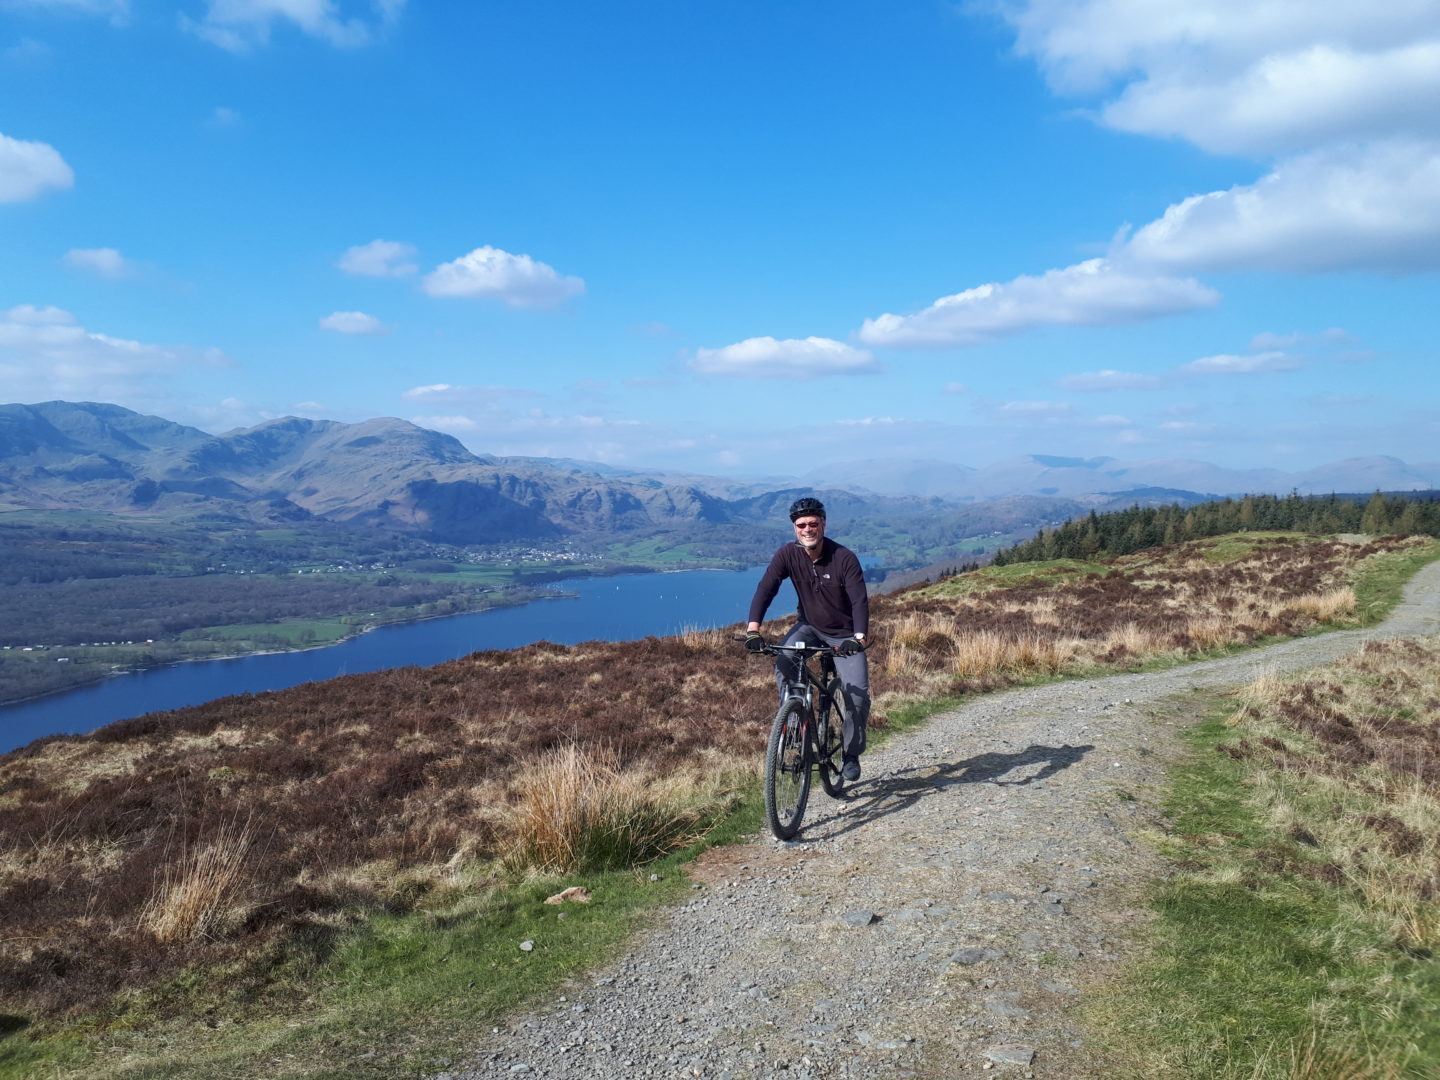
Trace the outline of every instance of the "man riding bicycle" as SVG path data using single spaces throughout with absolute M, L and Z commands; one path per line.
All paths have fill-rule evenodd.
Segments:
M 859 758 L 864 751 L 869 710 L 868 663 L 862 646 L 868 629 L 868 599 L 861 566 L 853 551 L 824 536 L 826 521 L 825 506 L 817 499 L 807 496 L 792 503 L 789 513 L 797 539 L 776 550 L 756 590 L 750 606 L 745 645 L 751 652 L 762 652 L 765 642 L 758 629 L 783 580 L 789 577 L 798 599 L 798 621 L 781 643 L 827 645 L 836 649 L 836 671 L 841 681 L 846 702 L 843 730 L 843 777 L 851 783 L 861 778 Z M 791 653 L 776 658 L 776 678 L 783 699 L 787 682 L 795 679 L 799 662 Z

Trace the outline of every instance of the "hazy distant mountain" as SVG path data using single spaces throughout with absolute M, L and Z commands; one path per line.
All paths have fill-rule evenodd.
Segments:
M 990 499 L 1019 493 L 1072 498 L 1122 494 L 1157 488 L 1195 495 L 1217 496 L 1268 493 L 1323 494 L 1349 492 L 1424 490 L 1440 487 L 1440 464 L 1409 465 L 1395 458 L 1378 456 L 1351 459 L 1292 474 L 1275 469 L 1231 469 L 1200 461 L 1181 459 L 1147 459 L 1126 461 L 1105 457 L 1083 459 L 1029 454 L 978 468 L 944 462 L 886 459 L 837 463 L 810 472 L 807 477 L 844 477 L 848 488 L 892 495 L 920 495 L 956 499 Z
M 1440 465 L 1411 466 L 1387 457 L 1358 458 L 1297 474 L 1268 470 L 1228 470 L 1199 461 L 1087 459 L 1026 456 L 977 469 L 938 461 L 863 461 L 830 466 L 798 481 L 742 481 L 629 470 L 576 461 L 475 455 L 454 438 L 392 417 L 351 424 L 289 417 L 217 435 L 108 404 L 49 402 L 0 406 L 0 509 L 80 509 L 168 516 L 216 515 L 240 521 L 281 522 L 312 518 L 394 529 L 455 543 L 486 543 L 574 534 L 645 534 L 685 527 L 774 524 L 796 496 L 820 491 L 837 520 L 868 518 L 909 522 L 907 529 L 942 510 L 955 526 L 957 503 L 975 503 L 977 514 L 961 514 L 977 536 L 1061 520 L 1080 508 L 1196 501 L 1206 494 L 1404 490 L 1440 487 Z

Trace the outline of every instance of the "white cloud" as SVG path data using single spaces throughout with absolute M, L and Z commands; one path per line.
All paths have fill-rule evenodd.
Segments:
M 945 384 L 943 388 L 943 393 L 954 395 L 962 395 L 968 393 L 968 387 L 962 383 L 953 381 Z
M 337 0 L 205 0 L 205 12 L 198 21 L 187 14 L 179 16 L 182 28 L 211 43 L 234 53 L 244 53 L 268 43 L 275 24 L 289 23 L 306 34 L 340 48 L 356 48 L 372 43 L 378 31 L 393 24 L 403 9 L 405 0 L 375 0 L 373 4 L 344 3 Z M 349 14 L 343 9 L 360 10 L 373 18 Z
M 319 326 L 323 329 L 350 335 L 377 335 L 389 333 L 390 328 L 379 319 L 369 314 L 357 311 L 337 311 L 319 320 Z
M 1022 0 L 1002 12 L 1018 31 L 1018 50 L 1035 57 L 1053 87 L 1063 93 L 1106 93 L 1118 82 L 1123 88 L 1098 114 L 1105 123 L 1127 131 L 1183 137 L 1209 150 L 1264 154 L 1311 147 L 1341 139 L 1438 130 L 1435 110 L 1424 106 L 1440 93 L 1440 10 L 1432 0 L 1397 0 L 1384 4 L 1300 4 L 1285 0 L 1193 0 L 1168 6 L 1141 0 Z
M 53 325 L 72 324 L 77 321 L 75 316 L 69 312 L 54 306 L 39 307 L 27 304 L 14 307 L 0 314 L 0 321 L 28 325 Z
M 1113 128 L 1152 136 L 1182 138 L 1210 152 L 1248 155 L 1272 163 L 1261 180 L 1182 200 L 1136 234 L 1120 255 L 1167 272 L 1250 269 L 1304 272 L 1363 269 L 1405 274 L 1440 267 L 1440 5 L 1433 0 L 1395 0 L 1385 4 L 1297 3 L 1287 0 L 1193 0 L 1169 5 L 1142 0 L 1015 0 L 1000 11 L 1018 32 L 1018 51 L 1034 57 L 1057 92 L 1098 96 L 1096 119 Z
M 129 397 L 141 384 L 161 376 L 169 376 L 188 368 L 221 366 L 229 362 L 218 349 L 149 344 L 86 330 L 67 312 L 57 308 L 22 305 L 0 314 L 0 383 L 15 400 L 43 400 L 53 398 L 80 398 L 88 400 L 115 400 Z
M 73 171 L 54 148 L 42 142 L 21 140 L 0 133 L 0 203 L 27 201 L 36 197 L 47 189 L 67 189 L 73 187 Z
M 126 260 L 119 251 L 113 248 L 98 248 L 96 249 L 72 249 L 66 253 L 62 261 L 68 266 L 106 278 L 116 280 L 131 276 L 135 271 L 134 264 Z
M 858 335 L 868 344 L 907 347 L 953 347 L 973 345 L 1047 325 L 1102 325 L 1128 323 L 1213 306 L 1220 294 L 1192 279 L 1161 276 L 1098 258 L 1036 276 L 1020 276 L 1004 284 L 990 283 L 939 299 L 927 309 L 909 316 L 886 314 L 865 321 Z
M 1152 375 L 1106 369 L 1097 372 L 1081 373 L 1063 376 L 1059 381 L 1059 385 L 1064 389 L 1075 391 L 1093 391 L 1151 389 L 1158 388 L 1161 384 L 1160 378 Z
M 1402 272 L 1440 268 L 1440 143 L 1393 141 L 1388 143 L 1327 149 L 1286 161 L 1258 182 L 1187 198 L 1135 233 L 1124 245 L 1124 253 L 1134 260 L 1166 270 L 1264 269 L 1301 272 L 1360 269 Z
M 1312 334 L 1296 331 L 1284 334 L 1265 332 L 1258 333 L 1250 340 L 1249 347 L 1251 351 L 1287 350 L 1303 345 L 1317 345 L 1326 346 L 1344 344 L 1354 344 L 1357 340 L 1346 331 L 1340 328 L 1330 328 L 1318 334 Z
M 352 275 L 383 277 L 398 277 L 417 273 L 418 267 L 410 260 L 416 253 L 415 246 L 405 243 L 377 239 L 366 244 L 348 248 L 335 264 L 343 271 Z
M 1220 354 L 1201 358 L 1175 368 L 1176 373 L 1187 375 L 1241 375 L 1298 370 L 1302 365 L 1298 359 L 1282 351 L 1272 351 L 1246 355 Z
M 402 398 L 408 401 L 419 402 L 429 407 L 443 406 L 458 407 L 489 404 L 507 397 L 538 397 L 537 392 L 528 389 L 493 385 L 461 386 L 439 383 L 411 388 L 402 393 Z
M 1216 80 L 1208 71 L 1169 71 L 1131 85 L 1101 113 L 1108 126 L 1140 134 L 1183 137 L 1212 152 L 1260 154 L 1307 149 L 1339 139 L 1440 133 L 1440 42 L 1439 38 L 1368 52 L 1317 42 L 1290 52 L 1262 56 L 1242 70 Z M 1432 106 L 1417 108 L 1417 102 L 1432 102 Z
M 233 108 L 225 106 L 217 106 L 212 109 L 209 118 L 209 126 L 224 128 L 237 126 L 241 121 L 241 114 Z
M 1072 416 L 1075 412 L 1074 406 L 1066 402 L 1036 401 L 1014 401 L 1001 404 L 994 410 L 1002 416 L 1051 420 L 1056 420 Z
M 705 374 L 748 377 L 781 378 L 810 378 L 831 375 L 865 373 L 879 370 L 879 365 L 869 352 L 832 339 L 817 337 L 779 340 L 765 335 L 715 349 L 699 348 L 690 363 L 691 368 Z
M 486 244 L 453 261 L 442 264 L 424 278 L 423 287 L 431 296 L 497 299 L 512 307 L 557 307 L 573 296 L 584 294 L 585 286 L 582 278 L 560 275 L 550 266 L 525 254 L 516 255 Z

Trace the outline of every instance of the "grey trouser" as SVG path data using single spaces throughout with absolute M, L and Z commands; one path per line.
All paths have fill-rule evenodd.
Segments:
M 843 753 L 845 757 L 857 757 L 864 752 L 866 744 L 866 730 L 870 706 L 868 682 L 868 661 L 865 653 L 861 652 L 847 657 L 837 655 L 834 659 L 837 674 L 841 682 L 844 696 Z M 791 645 L 803 642 L 812 645 L 838 646 L 849 635 L 835 636 L 823 634 L 803 621 L 790 630 L 781 644 Z M 798 677 L 798 660 L 789 654 L 776 657 L 776 682 L 783 700 L 787 682 Z

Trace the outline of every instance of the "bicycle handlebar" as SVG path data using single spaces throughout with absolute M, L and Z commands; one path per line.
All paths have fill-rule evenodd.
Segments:
M 843 656 L 835 647 L 826 645 L 818 646 L 802 642 L 790 645 L 762 642 L 761 653 L 773 655 L 779 652 L 791 652 L 810 655 L 839 657 Z M 854 655 L 867 650 L 873 642 L 867 640 L 860 643 L 860 649 Z M 733 640 L 744 642 L 744 635 L 735 635 Z

